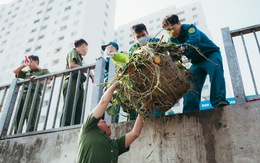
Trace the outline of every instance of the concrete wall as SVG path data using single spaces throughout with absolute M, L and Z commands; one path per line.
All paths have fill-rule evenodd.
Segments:
M 197 163 L 255 163 L 260 162 L 260 126 L 258 120 L 260 120 L 260 102 L 252 102 L 239 105 L 226 107 L 223 109 L 219 108 L 217 109 L 182 115 L 177 115 L 147 120 L 144 127 L 141 135 L 131 146 L 130 151 L 120 156 L 118 161 L 122 163 Z M 35 163 L 39 162 L 43 163 L 47 162 L 64 163 L 76 162 L 77 150 L 77 137 L 80 129 L 73 129 L 64 131 L 4 140 L 0 140 L 0 162 L 31 162 Z M 133 122 L 116 124 L 111 126 L 112 132 L 116 133 L 111 137 L 116 137 L 125 133 L 132 128 Z

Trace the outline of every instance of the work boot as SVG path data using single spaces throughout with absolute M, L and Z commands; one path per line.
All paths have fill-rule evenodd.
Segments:
M 229 105 L 229 102 L 225 102 L 227 101 L 223 102 L 218 102 L 220 103 L 216 106 L 219 107 L 223 107 Z

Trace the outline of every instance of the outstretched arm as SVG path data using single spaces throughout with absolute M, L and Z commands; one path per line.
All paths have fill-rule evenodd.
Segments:
M 125 148 L 128 148 L 134 140 L 138 138 L 141 133 L 141 132 L 143 125 L 143 117 L 139 115 L 138 116 L 135 123 L 133 128 L 130 132 L 126 134 L 125 143 Z
M 20 71 L 23 71 L 21 70 L 27 66 L 24 64 L 23 64 L 21 65 L 15 69 L 13 71 L 14 74 L 17 75 L 18 75 Z
M 112 97 L 113 93 L 118 86 L 119 86 L 119 82 L 116 82 L 108 88 L 102 96 L 101 99 L 96 107 L 94 108 L 93 113 L 93 114 L 96 119 L 101 117 L 102 115 L 103 117 L 104 112 L 105 112 L 109 102 L 110 102 L 110 101 Z

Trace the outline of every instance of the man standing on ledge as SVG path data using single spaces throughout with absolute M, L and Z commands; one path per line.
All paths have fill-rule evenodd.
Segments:
M 65 77 L 64 85 L 63 86 L 63 90 L 64 104 L 62 114 L 60 121 L 60 126 L 63 126 L 62 123 L 65 108 L 65 103 L 67 102 L 67 110 L 64 125 L 67 126 L 72 125 L 71 123 L 73 108 L 73 106 L 77 82 L 78 72 L 73 72 L 72 77 L 70 89 L 69 100 L 67 101 L 66 100 L 67 91 L 69 82 L 69 75 Z M 88 47 L 88 43 L 83 39 L 78 39 L 80 40 L 76 40 L 74 44 L 75 48 L 74 48 L 67 54 L 66 61 L 66 69 L 71 69 L 83 66 L 83 57 L 81 56 L 85 56 L 87 53 Z M 81 115 L 82 111 L 83 99 L 84 92 L 83 85 L 86 79 L 85 75 L 81 71 L 81 79 L 78 92 L 78 98 L 76 102 L 76 111 L 74 120 L 74 124 L 80 124 Z
M 187 93 L 184 97 L 184 104 L 183 113 L 187 112 L 196 111 L 200 110 L 199 103 L 200 105 L 201 95 L 202 89 L 207 75 L 209 75 L 210 81 L 211 82 L 210 99 L 211 105 L 214 107 L 222 107 L 230 104 L 226 100 L 226 92 L 224 74 L 221 54 L 220 53 L 219 47 L 214 44 L 210 39 L 193 24 L 181 24 L 177 15 L 173 14 L 165 17 L 162 23 L 162 27 L 166 30 L 170 37 L 168 42 L 173 42 L 178 44 L 182 44 L 181 49 L 188 59 L 190 59 L 192 64 L 190 70 L 194 75 L 192 82 L 194 86 L 193 90 Z M 196 49 L 199 49 L 200 53 L 198 53 Z M 191 46 L 196 48 L 190 48 Z
M 29 55 L 31 56 L 26 57 L 22 65 L 15 69 L 13 72 L 14 73 L 16 78 L 29 79 L 33 80 L 36 76 L 40 76 L 45 75 L 50 73 L 47 69 L 43 69 L 39 68 L 39 57 L 34 55 Z M 14 126 L 14 134 L 16 134 L 18 130 L 19 125 L 23 126 L 25 120 L 29 121 L 28 120 L 31 106 L 33 102 L 33 98 L 36 86 L 36 82 L 32 82 L 32 87 L 30 91 L 27 108 L 26 107 L 25 115 L 24 119 L 21 124 L 20 124 L 21 114 L 22 116 L 23 106 L 24 106 L 27 93 L 28 89 L 28 85 L 26 85 L 23 94 L 21 102 L 19 107 L 18 112 Z M 29 131 L 34 131 L 35 122 L 36 122 L 37 113 L 39 108 L 41 92 L 43 88 L 44 82 L 45 81 L 41 80 L 40 85 L 37 96 L 36 101 L 32 109 L 33 109 L 32 116 L 31 124 L 29 124 Z M 27 71 L 22 71 L 27 65 L 31 69 Z M 50 84 L 50 79 L 48 79 L 46 84 Z
M 130 132 L 123 136 L 119 138 L 114 140 L 109 137 L 111 134 L 110 126 L 107 125 L 105 121 L 101 119 L 106 110 L 108 104 L 112 97 L 114 91 L 119 85 L 118 81 L 110 87 L 108 89 L 103 95 L 99 103 L 94 109 L 88 116 L 86 122 L 82 126 L 79 136 L 78 143 L 79 147 L 78 154 L 78 163 L 117 163 L 118 159 L 118 156 L 125 152 L 127 152 L 132 142 L 138 138 L 141 132 L 143 125 L 143 119 L 139 114 L 133 128 Z

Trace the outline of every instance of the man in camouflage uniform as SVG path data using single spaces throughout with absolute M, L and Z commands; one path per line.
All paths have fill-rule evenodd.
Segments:
M 83 39 L 78 39 L 80 40 L 76 40 L 74 44 L 74 48 L 67 54 L 66 61 L 66 69 L 71 69 L 83 66 L 83 57 L 81 56 L 85 56 L 87 53 L 88 47 L 88 43 Z M 78 72 L 76 72 L 72 74 L 72 78 L 71 82 L 70 91 L 68 102 L 66 115 L 65 122 L 65 126 L 67 126 L 71 125 L 71 120 L 72 116 L 74 99 L 76 92 L 76 88 Z M 83 99 L 84 92 L 83 83 L 84 83 L 86 79 L 85 75 L 81 72 L 81 79 L 78 92 L 78 98 L 76 102 L 76 111 L 74 120 L 74 124 L 80 124 L 81 115 L 82 111 Z M 60 126 L 62 126 L 62 121 L 64 113 L 64 108 L 66 100 L 66 97 L 68 89 L 69 80 L 69 76 L 66 76 L 65 79 L 63 87 L 63 91 L 64 103 L 62 115 L 60 121 Z

